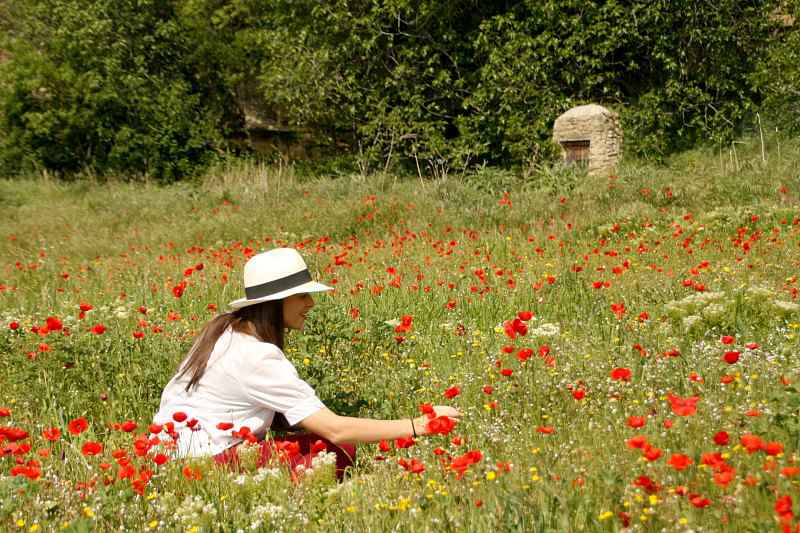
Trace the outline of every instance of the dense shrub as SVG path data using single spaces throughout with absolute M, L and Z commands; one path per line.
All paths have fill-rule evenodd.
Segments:
M 98 0 L 75 2 L 65 0 L 19 1 L 13 2 L 14 23 L 3 45 L 10 53 L 10 60 L 4 63 L 0 72 L 3 138 L 0 147 L 0 168 L 6 173 L 35 167 L 64 173 L 87 169 L 97 172 L 145 173 L 166 180 L 182 177 L 210 160 L 214 141 L 222 135 L 226 87 L 212 76 L 203 78 L 192 55 L 192 36 L 183 30 L 171 2 L 164 0 Z
M 626 131 L 626 151 L 657 158 L 700 142 L 727 143 L 738 131 L 745 117 L 758 109 L 764 94 L 773 110 L 796 106 L 798 32 L 776 32 L 775 10 L 782 0 L 722 0 L 715 2 L 633 0 L 627 1 L 532 0 L 505 2 L 410 0 L 357 1 L 277 0 L 145 0 L 141 2 L 101 0 L 12 0 L 5 45 L 11 54 L 0 75 L 4 115 L 0 140 L 0 158 L 5 172 L 29 165 L 70 172 L 88 166 L 97 170 L 147 172 L 170 180 L 204 165 L 226 136 L 242 127 L 246 106 L 254 107 L 278 126 L 313 132 L 318 142 L 353 151 L 365 171 L 404 165 L 415 172 L 437 174 L 469 164 L 530 164 L 551 152 L 550 129 L 558 114 L 579 103 L 598 102 L 620 110 Z

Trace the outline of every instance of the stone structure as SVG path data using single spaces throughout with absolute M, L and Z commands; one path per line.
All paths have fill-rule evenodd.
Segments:
M 564 161 L 568 164 L 581 164 L 586 165 L 590 175 L 597 175 L 612 172 L 622 155 L 622 133 L 619 123 L 619 118 L 617 114 L 599 105 L 591 104 L 573 108 L 556 119 L 554 126 L 553 139 L 561 148 Z

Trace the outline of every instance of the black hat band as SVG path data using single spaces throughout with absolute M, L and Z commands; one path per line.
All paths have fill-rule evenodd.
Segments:
M 306 269 L 284 277 L 258 285 L 250 287 L 245 287 L 245 292 L 247 300 L 253 300 L 258 299 L 278 293 L 301 285 L 308 282 L 313 281 L 309 271 Z

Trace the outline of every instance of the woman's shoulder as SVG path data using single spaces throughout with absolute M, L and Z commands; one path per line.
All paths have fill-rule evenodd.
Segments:
M 238 355 L 245 358 L 250 359 L 256 356 L 261 358 L 285 360 L 285 356 L 282 351 L 277 345 L 268 342 L 264 342 L 253 336 L 245 333 L 233 331 L 231 333 L 231 345 L 229 349 L 233 351 Z

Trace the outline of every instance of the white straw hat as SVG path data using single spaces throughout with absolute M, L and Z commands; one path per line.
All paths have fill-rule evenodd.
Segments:
M 234 310 L 267 301 L 283 299 L 294 294 L 317 292 L 332 290 L 332 287 L 313 281 L 306 264 L 301 256 L 294 248 L 277 248 L 251 257 L 244 266 L 244 277 L 245 297 L 230 302 L 229 306 Z

